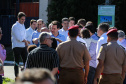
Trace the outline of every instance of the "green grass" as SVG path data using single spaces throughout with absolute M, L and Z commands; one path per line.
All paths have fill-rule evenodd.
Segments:
M 7 84 L 11 82 L 14 82 L 14 80 L 7 78 L 3 77 L 3 84 Z

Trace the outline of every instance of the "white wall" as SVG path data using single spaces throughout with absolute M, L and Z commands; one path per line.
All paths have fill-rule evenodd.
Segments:
M 47 11 L 48 4 L 48 0 L 39 0 L 39 19 L 43 19 L 43 20 L 46 24 L 48 19 L 47 14 L 48 14 Z

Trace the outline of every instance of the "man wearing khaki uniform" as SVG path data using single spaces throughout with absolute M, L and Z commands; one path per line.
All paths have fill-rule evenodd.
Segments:
M 76 38 L 78 34 L 78 30 L 79 26 L 73 26 L 68 29 L 68 34 L 70 39 L 68 41 L 62 42 L 62 43 L 58 45 L 57 49 L 56 49 L 59 56 L 60 62 L 60 67 L 61 69 L 59 79 L 60 84 L 86 84 L 87 82 L 87 78 L 89 70 L 89 60 L 91 59 L 88 51 L 85 45 L 82 44 L 77 41 Z M 84 74 L 83 69 L 85 65 L 85 76 Z
M 94 80 L 94 84 L 97 84 L 97 78 L 99 78 L 99 77 L 102 72 L 102 76 L 100 80 L 99 84 L 123 84 L 123 79 L 125 78 L 126 66 L 126 52 L 120 45 L 119 46 L 117 42 L 118 36 L 117 29 L 112 29 L 108 31 L 107 34 L 107 41 L 108 43 L 102 45 L 98 56 L 99 63 L 97 67 L 95 76 Z

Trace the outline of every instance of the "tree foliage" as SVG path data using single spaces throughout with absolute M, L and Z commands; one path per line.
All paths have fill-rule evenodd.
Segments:
M 48 7 L 48 21 L 49 23 L 54 20 L 57 20 L 61 22 L 61 19 L 64 17 L 71 17 L 71 16 L 75 17 L 76 21 L 81 18 L 87 19 L 85 20 L 88 21 L 92 21 L 94 23 L 95 27 L 97 27 L 98 11 L 98 5 L 103 5 L 105 4 L 105 0 L 51 0 L 51 2 Z M 116 10 L 115 25 L 118 29 L 122 29 L 126 31 L 125 27 L 126 27 L 125 21 L 126 19 L 125 13 L 124 13 L 126 9 L 126 1 L 124 0 L 110 0 L 112 5 L 116 5 Z

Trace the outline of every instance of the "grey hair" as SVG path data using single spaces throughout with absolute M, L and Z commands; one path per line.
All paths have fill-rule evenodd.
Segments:
M 42 32 L 39 36 L 39 39 L 40 43 L 44 42 L 45 39 L 50 37 L 50 33 L 46 32 Z
M 121 30 L 116 31 L 118 32 L 118 38 L 124 38 L 125 36 L 125 32 Z

